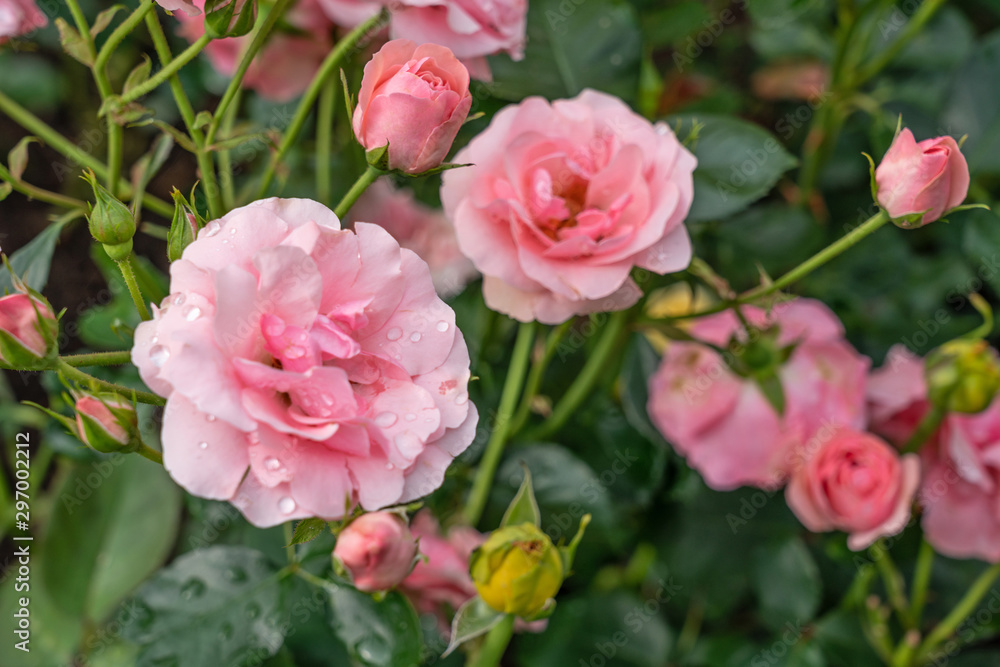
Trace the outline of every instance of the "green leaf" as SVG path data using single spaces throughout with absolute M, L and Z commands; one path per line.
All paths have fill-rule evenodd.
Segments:
M 6 182 L 0 182 L 0 201 L 4 200 L 13 192 L 13 188 L 11 184 Z
M 969 59 L 955 69 L 951 88 L 945 98 L 946 103 L 939 122 L 940 127 L 952 128 L 956 136 L 968 133 L 968 140 L 963 147 L 963 153 L 974 176 L 978 171 L 993 174 L 1000 173 L 1000 87 L 993 85 L 983 85 L 983 81 L 993 81 L 1000 65 L 1000 31 L 995 31 L 980 41 Z
M 114 16 L 120 11 L 124 10 L 126 6 L 118 4 L 111 7 L 100 12 L 95 19 L 90 29 L 90 33 L 91 37 L 95 37 L 108 27 Z
M 501 522 L 500 526 L 517 525 L 524 523 L 530 523 L 536 526 L 540 526 L 540 513 L 532 486 L 530 470 L 524 465 L 524 477 L 520 487 L 507 509 Z
M 1000 293 L 1000 219 L 995 212 L 980 209 L 968 211 L 961 216 L 961 223 L 963 231 L 962 247 L 975 274 L 988 284 L 996 292 Z M 952 303 L 951 297 L 948 303 Z
M 313 517 L 299 521 L 295 528 L 292 539 L 287 546 L 290 546 L 311 541 L 315 539 L 325 532 L 327 524 L 325 520 Z
M 811 554 L 799 537 L 788 537 L 778 541 L 768 541 L 754 548 L 750 559 L 752 584 L 759 603 L 759 619 L 774 630 L 780 630 L 787 623 L 806 623 L 812 619 L 818 608 L 821 598 L 821 583 L 818 568 Z
M 124 637 L 142 645 L 136 667 L 154 667 L 171 664 L 186 667 L 214 667 L 220 665 L 240 665 L 269 657 L 281 647 L 289 624 L 283 622 L 282 605 L 287 587 L 283 574 L 262 553 L 246 547 L 218 546 L 187 553 L 159 572 L 141 587 L 131 602 L 134 606 L 136 621 L 124 627 Z
M 492 94 L 500 98 L 518 101 L 529 95 L 541 95 L 550 99 L 573 97 L 586 88 L 601 90 L 622 98 L 627 102 L 633 102 L 637 96 L 641 38 L 635 10 L 625 2 L 568 2 L 564 0 L 533 0 L 529 3 L 527 41 L 524 60 L 515 62 L 505 55 L 491 57 L 490 62 L 494 78 Z
M 29 136 L 21 139 L 9 153 L 8 159 L 9 170 L 15 181 L 20 181 L 28 162 L 28 154 L 27 150 L 30 143 L 37 143 L 40 141 L 35 137 Z
M 451 639 L 442 657 L 447 656 L 463 643 L 484 634 L 494 627 L 504 618 L 505 614 L 495 610 L 488 605 L 477 595 L 462 605 L 456 613 L 452 622 Z
M 117 454 L 102 458 L 94 464 L 76 466 L 62 487 L 46 537 L 47 558 L 39 563 L 39 569 L 54 599 L 63 610 L 96 622 L 104 619 L 131 590 L 153 572 L 170 552 L 179 522 L 180 492 L 163 469 L 137 456 Z
M 672 127 L 680 120 L 682 128 L 689 127 L 696 121 L 702 124 L 697 143 L 693 151 L 698 160 L 698 166 L 694 173 L 694 199 L 687 221 L 691 222 L 721 219 L 743 210 L 753 202 L 767 194 L 785 172 L 796 166 L 797 161 L 774 136 L 759 126 L 733 117 L 710 114 L 672 116 L 669 121 Z
M 60 234 L 67 223 L 63 222 L 56 222 L 51 224 L 28 243 L 13 253 L 9 258 L 11 268 L 30 288 L 39 291 L 43 290 L 48 280 L 52 257 Z M 13 291 L 13 284 L 10 273 L 5 270 L 0 272 L 0 294 Z
M 380 601 L 345 584 L 338 585 L 332 584 L 327 587 L 331 606 L 330 625 L 347 648 L 348 652 L 355 663 L 367 667 L 414 667 L 420 664 L 422 642 L 418 616 L 406 598 L 396 591 L 390 592 Z
M 124 84 L 122 93 L 126 94 L 146 81 L 150 75 L 152 64 L 151 60 L 148 55 L 143 54 L 143 61 L 134 68 L 129 74 Z
M 76 29 L 70 26 L 63 18 L 59 17 L 54 20 L 60 37 L 60 42 L 64 51 L 69 55 L 75 59 L 88 67 L 92 67 L 94 63 L 94 58 L 91 53 L 87 42 Z
M 622 410 L 629 424 L 652 443 L 666 445 L 662 435 L 650 419 L 647 407 L 649 399 L 649 379 L 659 366 L 660 358 L 644 335 L 636 333 L 632 335 L 625 353 L 620 378 Z
M 696 33 L 705 28 L 705 24 L 713 18 L 706 4 L 697 0 L 682 0 L 665 7 L 656 9 L 643 15 L 643 19 L 641 24 L 644 44 L 648 47 L 665 47 L 673 45 L 687 37 Z
M 665 664 L 672 642 L 671 632 L 663 618 L 673 596 L 672 587 L 657 585 L 651 587 L 643 597 L 622 591 L 605 594 L 592 594 L 560 601 L 557 613 L 552 616 L 545 632 L 540 634 L 527 633 L 519 637 L 515 646 L 517 659 L 510 663 L 528 667 L 575 667 L 602 664 L 618 667 L 660 667 Z

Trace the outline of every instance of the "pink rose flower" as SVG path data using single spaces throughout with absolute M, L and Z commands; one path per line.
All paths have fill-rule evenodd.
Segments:
M 898 446 L 902 446 L 913 433 L 930 406 L 927 394 L 923 360 L 912 353 L 904 345 L 898 344 L 891 348 L 882 366 L 871 372 L 867 385 L 867 398 L 870 422 L 870 430 Z
M 354 134 L 367 151 L 388 145 L 388 167 L 415 174 L 437 167 L 444 161 L 458 131 L 468 115 L 472 100 L 469 90 L 469 73 L 447 48 L 432 44 L 417 45 L 408 40 L 393 40 L 384 45 L 366 65 L 353 120 Z
M 33 0 L 0 0 L 0 45 L 12 38 L 27 34 L 48 24 L 48 20 L 46 16 L 37 6 Z
M 204 0 L 199 0 L 196 5 L 196 0 L 156 0 L 157 4 L 169 12 L 182 12 L 188 16 L 194 17 L 203 14 Z
M 0 364 L 17 365 L 44 358 L 47 353 L 48 346 L 43 332 L 44 328 L 53 331 L 56 326 L 56 316 L 48 304 L 22 292 L 18 292 L 0 297 L 0 331 L 10 337 L 10 347 L 0 339 Z
M 446 214 L 455 224 L 459 246 L 484 276 L 484 298 L 490 307 L 524 322 L 536 320 L 549 324 L 562 322 L 577 314 L 624 309 L 636 302 L 642 293 L 629 275 L 636 266 L 661 274 L 682 270 L 691 262 L 691 244 L 683 222 L 692 202 L 695 160 L 664 123 L 651 124 L 614 97 L 588 89 L 575 98 L 551 103 L 535 96 L 497 112 L 488 128 L 455 156 L 454 161 L 475 166 L 445 172 L 441 195 Z
M 288 101 L 305 92 L 333 45 L 331 37 L 334 26 L 321 10 L 317 0 L 299 0 L 286 14 L 282 21 L 292 28 L 290 32 L 277 29 L 250 66 L 243 80 L 244 87 L 256 90 L 262 97 L 278 102 Z M 225 77 L 233 75 L 252 39 L 252 35 L 213 40 L 205 49 L 205 53 L 216 70 Z M 193 43 L 204 34 L 204 17 L 178 13 L 177 17 L 181 23 L 178 33 Z M 194 0 L 193 5 L 199 14 L 204 9 L 204 0 Z
M 814 532 L 841 530 L 850 533 L 847 546 L 856 551 L 866 548 L 879 538 L 900 533 L 909 521 L 911 505 L 920 480 L 920 461 L 914 453 L 900 456 L 885 442 L 870 434 L 841 429 L 806 453 L 807 460 L 792 473 L 786 493 L 787 504 L 807 528 Z
M 350 573 L 354 585 L 359 591 L 370 592 L 388 590 L 398 585 L 412 571 L 417 553 L 417 543 L 406 524 L 399 515 L 389 512 L 374 512 L 364 514 L 354 520 L 338 535 L 333 555 Z
M 468 400 L 469 355 L 452 310 L 435 295 L 427 265 L 376 225 L 357 223 L 356 232 L 340 229 L 339 219 L 327 208 L 310 200 L 273 198 L 252 203 L 208 224 L 171 267 L 171 292 L 151 320 L 137 327 L 132 357 L 147 385 L 168 399 L 162 429 L 164 466 L 177 482 L 195 496 L 231 500 L 255 526 L 270 526 L 300 517 L 342 518 L 356 503 L 371 511 L 421 498 L 440 486 L 449 463 L 473 440 L 478 412 Z
M 649 415 L 665 437 L 700 472 L 709 486 L 723 491 L 747 484 L 770 489 L 779 487 L 796 466 L 804 450 L 842 426 L 859 430 L 865 426 L 865 378 L 870 362 L 845 340 L 842 324 L 823 303 L 809 299 L 798 299 L 775 307 L 769 317 L 761 308 L 743 306 L 742 311 L 753 326 L 776 324 L 779 328 L 778 345 L 796 344 L 793 353 L 777 372 L 785 398 L 784 413 L 780 416 L 755 381 L 735 374 L 720 354 L 705 344 L 674 341 L 666 348 L 660 367 L 650 380 Z M 725 348 L 734 334 L 746 342 L 746 333 L 731 310 L 696 321 L 689 330 L 694 337 Z
M 445 536 L 430 511 L 425 509 L 418 512 L 411 523 L 412 534 L 419 539 L 419 551 L 427 560 L 420 560 L 402 583 L 400 589 L 413 603 L 418 612 L 437 616 L 446 630 L 454 612 L 477 593 L 469 572 L 468 561 L 472 551 L 485 541 L 485 536 L 472 528 L 462 526 L 454 527 Z
M 954 139 L 947 136 L 927 139 L 917 143 L 909 129 L 903 129 L 894 140 L 875 172 L 878 202 L 894 220 L 921 213 L 924 213 L 916 223 L 904 222 L 901 227 L 918 227 L 937 220 L 948 211 L 962 204 L 968 192 L 970 178 L 967 163 Z
M 506 52 L 514 61 L 523 59 L 527 24 L 527 0 L 400 0 L 393 2 L 377 0 L 319 0 L 330 19 L 341 25 L 353 27 L 376 15 L 384 5 L 390 9 L 390 24 L 389 33 L 391 38 L 411 40 L 419 44 L 438 44 L 452 51 L 456 57 L 463 61 L 476 79 L 491 80 L 490 69 L 485 56 Z
M 471 263 L 459 250 L 453 226 L 440 210 L 430 208 L 417 201 L 410 190 L 396 188 L 390 178 L 379 178 L 359 199 L 351 209 L 345 222 L 363 221 L 378 224 L 388 231 L 403 247 L 413 251 L 428 263 L 437 293 L 445 298 L 459 293 L 477 273 Z

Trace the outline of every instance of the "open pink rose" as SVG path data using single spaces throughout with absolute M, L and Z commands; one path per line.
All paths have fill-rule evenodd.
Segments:
M 358 140 L 367 151 L 388 145 L 388 167 L 415 174 L 437 167 L 443 162 L 471 106 L 468 71 L 447 48 L 432 44 L 417 45 L 408 40 L 393 40 L 384 45 L 365 66 L 358 102 L 353 115 L 353 129 Z
M 364 514 L 354 520 L 338 535 L 333 555 L 350 573 L 354 585 L 358 590 L 369 592 L 388 590 L 398 585 L 412 571 L 417 553 L 417 543 L 403 519 L 398 514 L 383 511 Z
M 397 189 L 390 178 L 384 177 L 377 180 L 352 207 L 345 222 L 363 221 L 378 224 L 388 231 L 403 247 L 413 251 L 428 263 L 436 290 L 444 298 L 458 293 L 477 274 L 471 263 L 459 250 L 454 228 L 441 211 L 428 207 L 416 200 L 411 191 L 404 189 Z
M 938 220 L 944 213 L 962 204 L 966 197 L 970 182 L 969 170 L 965 159 L 954 139 L 948 136 L 927 139 L 917 143 L 910 129 L 903 129 L 894 140 L 875 172 L 878 202 L 894 220 L 920 213 L 924 213 L 916 223 L 904 222 L 901 227 L 918 227 Z
M 882 366 L 871 372 L 867 386 L 867 397 L 870 419 L 870 430 L 901 447 L 913 433 L 930 406 L 928 402 L 923 360 L 913 354 L 903 345 L 897 344 L 891 348 Z
M 785 398 L 784 414 L 780 415 L 755 381 L 735 374 L 722 356 L 712 348 L 698 343 L 673 342 L 666 348 L 660 367 L 650 380 L 649 415 L 667 439 L 705 479 L 713 489 L 728 490 L 745 484 L 771 489 L 781 486 L 809 448 L 828 437 L 839 427 L 862 429 L 865 424 L 865 378 L 870 360 L 857 353 L 845 339 L 841 323 L 821 301 L 798 299 L 775 307 L 770 316 L 756 307 L 742 307 L 742 311 L 753 326 L 778 325 L 778 345 L 796 344 L 790 356 L 777 372 Z M 689 329 L 692 336 L 724 348 L 735 333 L 742 342 L 748 337 L 731 310 L 698 320 Z
M 374 16 L 385 6 L 390 10 L 389 36 L 393 39 L 407 39 L 419 44 L 438 44 L 452 51 L 456 57 L 463 61 L 475 78 L 488 80 L 492 77 L 485 56 L 505 52 L 515 60 L 521 60 L 526 39 L 527 15 L 527 0 L 398 0 L 391 2 L 383 0 L 319 0 L 323 8 L 331 19 L 340 25 L 353 27 Z
M 445 172 L 441 194 L 445 212 L 455 224 L 460 247 L 484 276 L 484 296 L 488 305 L 521 321 L 562 322 L 577 314 L 625 309 L 636 302 L 642 293 L 629 275 L 636 266 L 661 274 L 683 270 L 691 260 L 691 244 L 683 222 L 692 202 L 695 158 L 683 147 L 665 123 L 652 124 L 633 112 L 617 98 L 587 89 L 574 99 L 550 103 L 536 96 L 497 112 L 488 128 L 455 156 L 454 161 L 475 166 Z
M 450 461 L 473 440 L 478 412 L 468 400 L 469 357 L 463 336 L 456 329 L 453 311 L 435 295 L 427 265 L 376 225 L 357 223 L 356 232 L 340 229 L 339 219 L 327 208 L 310 200 L 271 198 L 245 206 L 209 223 L 171 266 L 171 292 L 152 319 L 137 327 L 132 357 L 147 385 L 167 399 L 162 434 L 164 465 L 176 481 L 194 495 L 232 501 L 255 526 L 270 526 L 298 517 L 341 518 L 356 503 L 370 511 L 420 498 L 440 486 Z
M 196 0 L 156 0 L 157 4 L 169 12 L 175 12 L 179 11 L 191 17 L 198 16 L 203 13 L 204 4 L 204 0 L 200 0 L 196 5 Z
M 243 80 L 243 86 L 257 91 L 262 97 L 278 102 L 288 101 L 306 90 L 332 47 L 332 32 L 335 26 L 320 9 L 317 0 L 299 0 L 285 15 L 283 21 L 290 29 L 278 28 L 247 70 Z M 252 39 L 251 35 L 213 40 L 205 49 L 205 53 L 216 70 L 225 77 L 233 75 Z M 176 17 L 180 20 L 179 34 L 193 43 L 204 34 L 204 17 L 177 13 Z M 204 8 L 204 0 L 193 0 L 193 5 L 199 14 Z
M 27 34 L 48 24 L 48 20 L 46 16 L 37 6 L 33 0 L 0 0 L 0 45 L 12 38 Z
M 920 462 L 916 454 L 900 456 L 887 443 L 870 434 L 841 428 L 829 438 L 818 443 L 814 450 L 806 453 L 807 460 L 794 471 L 786 491 L 786 499 L 790 508 L 808 529 L 815 532 L 842 530 L 849 533 L 848 546 L 855 551 L 866 548 L 880 537 L 893 535 L 903 530 L 909 519 L 914 496 L 920 480 Z

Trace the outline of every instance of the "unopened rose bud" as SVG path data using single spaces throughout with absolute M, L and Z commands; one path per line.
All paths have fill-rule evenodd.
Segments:
M 927 139 L 918 143 L 909 129 L 903 129 L 896 137 L 874 173 L 877 201 L 898 226 L 906 228 L 920 227 L 940 219 L 944 214 L 962 204 L 968 192 L 970 181 L 968 165 L 955 140 L 947 136 Z
M 138 430 L 138 421 L 134 405 L 115 394 L 97 396 L 86 394 L 77 399 L 75 406 L 78 435 L 85 444 L 99 452 L 108 453 L 119 451 L 129 446 Z
M 28 293 L 18 292 L 0 298 L 0 365 L 7 368 L 28 370 L 46 367 L 48 363 L 57 353 L 56 339 L 58 331 L 58 323 L 52 308 L 47 302 Z
M 495 610 L 524 617 L 532 617 L 545 607 L 549 599 L 554 597 L 563 582 L 564 574 L 561 556 L 547 535 L 530 522 L 501 528 L 491 534 L 485 543 L 473 553 L 470 563 L 470 572 L 480 597 Z
M 397 514 L 390 512 L 374 512 L 365 514 L 352 521 L 338 536 L 333 556 L 351 576 L 354 586 L 359 590 L 366 592 L 389 590 L 402 582 L 413 569 L 417 553 L 417 543 L 403 519 Z
M 104 249 L 113 260 L 118 261 L 125 259 L 132 252 L 132 239 L 136 231 L 136 221 L 128 207 L 112 195 L 98 183 L 93 171 L 87 171 L 83 177 L 92 187 L 96 202 L 92 207 L 88 216 L 89 228 L 93 238 L 104 245 Z
M 169 261 L 174 261 L 180 258 L 185 248 L 196 238 L 198 229 L 200 228 L 196 213 L 192 210 L 191 206 L 180 192 L 176 189 L 171 193 L 175 203 L 174 214 L 167 238 L 167 253 Z
M 1000 360 L 996 351 L 984 340 L 967 340 L 959 339 L 946 343 L 932 352 L 927 356 L 925 370 L 929 400 L 938 407 L 949 412 L 976 413 L 983 411 L 989 406 L 1000 387 Z

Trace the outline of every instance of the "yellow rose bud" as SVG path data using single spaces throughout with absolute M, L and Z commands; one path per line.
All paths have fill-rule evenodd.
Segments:
M 966 340 L 960 339 L 946 343 L 929 354 L 926 360 L 925 375 L 928 387 L 928 397 L 933 404 L 949 412 L 976 413 L 983 411 L 989 406 L 1000 387 L 1000 360 L 995 350 L 984 340 Z
M 485 543 L 473 553 L 470 565 L 471 574 L 480 597 L 494 610 L 529 618 L 541 611 L 549 600 L 558 592 L 564 577 L 563 566 L 560 554 L 547 535 L 531 523 L 524 523 L 519 525 L 502 528 L 492 533 Z

